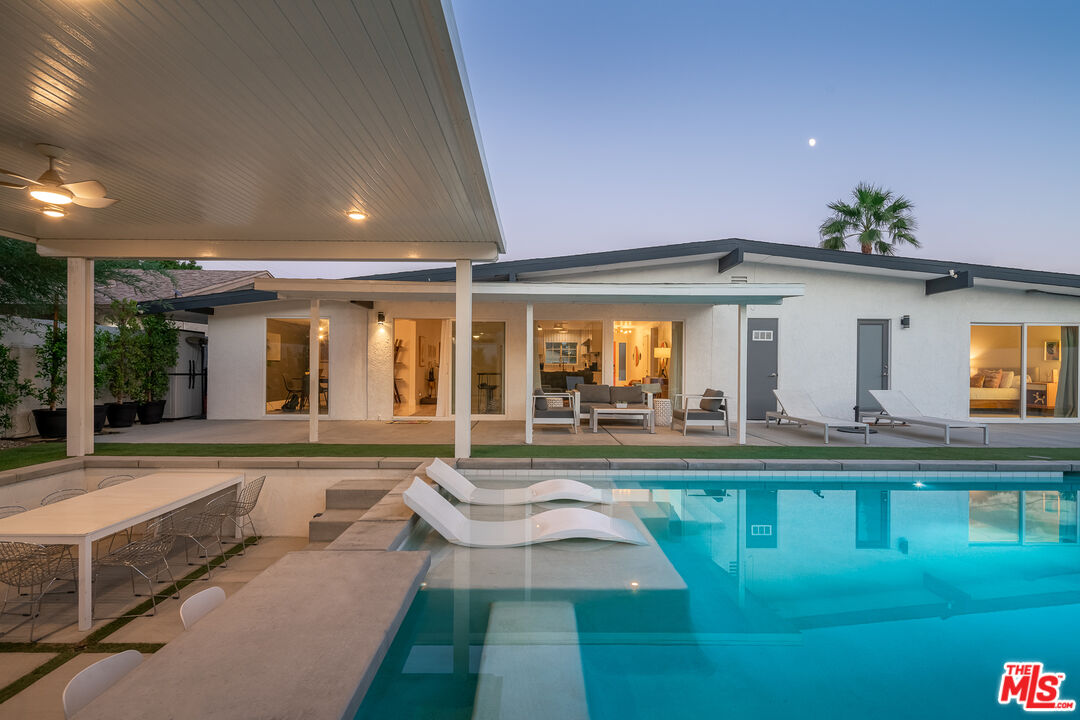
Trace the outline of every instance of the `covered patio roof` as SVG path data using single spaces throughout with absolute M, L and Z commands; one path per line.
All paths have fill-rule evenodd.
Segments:
M 66 182 L 98 179 L 118 202 L 102 209 L 69 206 L 66 218 L 47 218 L 25 189 L 0 188 L 0 234 L 37 243 L 41 254 L 78 257 L 191 258 L 263 260 L 492 260 L 505 249 L 449 6 L 437 0 L 318 0 L 302 3 L 266 3 L 259 0 L 198 4 L 177 0 L 54 3 L 16 0 L 6 4 L 0 30 L 0 97 L 0 167 L 34 180 L 48 168 L 48 161 L 34 146 L 42 142 L 66 149 L 58 168 Z M 368 219 L 349 220 L 345 212 L 360 209 Z
M 804 286 L 798 283 L 588 283 L 519 283 L 473 283 L 472 290 L 474 301 L 485 302 L 553 303 L 566 302 L 615 304 L 620 303 L 738 305 L 758 304 L 778 305 L 786 298 L 803 296 Z M 261 278 L 255 280 L 255 290 L 276 293 L 279 298 L 376 301 L 402 299 L 451 302 L 455 297 L 455 284 L 447 282 L 406 282 L 359 280 L 318 280 Z

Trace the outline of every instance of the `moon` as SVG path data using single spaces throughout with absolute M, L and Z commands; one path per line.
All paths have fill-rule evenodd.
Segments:
M 811 147 L 815 147 L 817 142 L 815 138 L 811 138 L 808 141 L 808 145 Z

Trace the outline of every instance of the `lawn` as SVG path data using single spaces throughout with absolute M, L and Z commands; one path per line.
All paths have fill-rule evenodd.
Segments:
M 643 447 L 600 445 L 594 446 L 478 445 L 473 447 L 473 457 L 652 458 L 871 459 L 926 460 L 1020 460 L 1039 459 L 1080 461 L 1080 448 L 899 447 L 749 446 L 665 446 Z M 448 444 L 413 444 L 375 445 L 353 444 L 218 444 L 111 443 L 97 445 L 95 456 L 299 457 L 409 457 L 453 456 L 453 447 Z M 58 443 L 36 443 L 25 447 L 0 450 L 0 471 L 65 458 L 65 444 Z

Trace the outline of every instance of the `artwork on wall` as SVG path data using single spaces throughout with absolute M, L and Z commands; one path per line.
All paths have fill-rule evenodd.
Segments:
M 281 335 L 278 333 L 267 332 L 267 361 L 281 361 Z
M 639 366 L 642 354 L 639 348 L 636 345 L 633 350 L 633 358 L 635 367 Z
M 1060 341 L 1056 340 L 1044 341 L 1044 361 L 1060 361 Z

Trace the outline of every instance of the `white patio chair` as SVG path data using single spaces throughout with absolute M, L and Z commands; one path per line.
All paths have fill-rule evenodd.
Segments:
M 144 656 L 136 650 L 127 650 L 96 662 L 78 673 L 67 684 L 63 692 L 62 699 L 65 717 L 69 719 L 136 667 L 143 662 Z
M 626 520 L 615 518 L 586 508 L 561 508 L 545 511 L 520 520 L 498 521 L 483 521 L 469 519 L 433 488 L 417 477 L 403 495 L 404 503 L 430 525 L 447 541 L 468 547 L 513 547 L 573 538 L 606 540 L 641 545 L 648 542 L 636 527 Z
M 491 489 L 478 487 L 455 469 L 437 457 L 428 467 L 426 471 L 427 475 L 456 498 L 459 502 L 481 505 L 518 505 L 563 500 L 609 504 L 613 501 L 611 491 L 592 487 L 584 483 L 568 479 L 553 479 L 541 481 L 524 488 Z
M 823 427 L 824 431 L 824 445 L 829 443 L 829 428 L 858 428 L 864 434 L 864 444 L 869 444 L 869 425 L 861 422 L 826 416 L 821 413 L 808 394 L 802 391 L 774 389 L 773 392 L 782 407 L 782 411 L 766 411 L 766 428 L 770 419 L 776 419 L 778 426 L 783 419 L 801 425 L 813 425 Z
M 888 426 L 900 424 L 928 426 L 944 430 L 944 444 L 949 445 L 951 440 L 950 433 L 951 429 L 974 429 L 983 431 L 983 445 L 989 445 L 988 424 L 968 421 L 954 420 L 926 415 L 919 410 L 901 390 L 870 390 L 871 394 L 882 407 L 882 412 L 862 415 L 861 420 L 873 420 L 875 425 L 884 420 Z
M 221 587 L 215 586 L 203 590 L 193 595 L 182 603 L 180 610 L 180 617 L 185 630 L 189 629 L 202 618 L 223 603 L 227 599 L 224 591 Z

